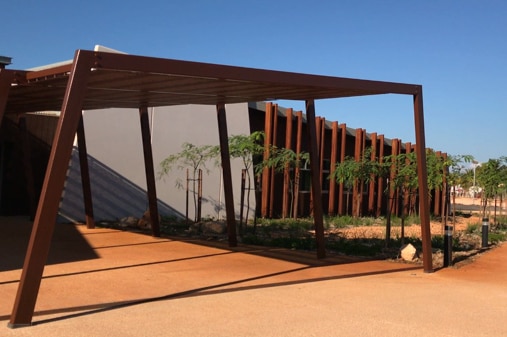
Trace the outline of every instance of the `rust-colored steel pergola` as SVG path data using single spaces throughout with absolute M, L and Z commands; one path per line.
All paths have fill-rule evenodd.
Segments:
M 9 326 L 18 327 L 31 324 L 40 284 L 49 249 L 74 138 L 77 132 L 81 164 L 87 226 L 94 227 L 93 212 L 91 204 L 82 111 L 112 107 L 139 109 L 144 152 L 149 206 L 153 224 L 153 235 L 159 236 L 158 213 L 154 171 L 147 111 L 147 107 L 192 104 L 216 105 L 224 181 L 224 187 L 229 246 L 237 246 L 230 161 L 228 154 L 228 137 L 226 119 L 226 104 L 256 101 L 269 101 L 279 99 L 306 101 L 306 107 L 313 201 L 313 206 L 318 258 L 325 258 L 323 218 L 319 169 L 320 162 L 316 139 L 315 100 L 320 99 L 385 94 L 413 95 L 416 143 L 418 164 L 420 211 L 425 272 L 433 272 L 432 263 L 425 147 L 422 86 L 416 85 L 313 75 L 256 69 L 156 58 L 82 50 L 77 50 L 72 63 L 34 71 L 24 71 L 0 69 L 0 120 L 7 114 L 19 115 L 29 112 L 52 110 L 61 111 L 26 256 Z

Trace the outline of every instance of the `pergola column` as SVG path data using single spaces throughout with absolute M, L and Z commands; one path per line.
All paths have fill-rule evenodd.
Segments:
M 221 159 L 223 174 L 223 179 L 225 199 L 226 216 L 229 246 L 233 247 L 237 246 L 236 226 L 232 182 L 232 177 L 230 159 L 229 153 L 228 136 L 226 116 L 225 104 L 217 104 L 216 108 L 217 110 L 217 116 L 219 136 Z
M 92 198 L 90 178 L 87 152 L 83 117 L 82 114 L 78 124 L 77 135 L 78 149 L 79 157 L 83 197 L 85 213 L 85 219 L 88 230 L 95 228 L 95 222 L 94 218 Z
M 322 190 L 320 182 L 320 163 L 316 131 L 315 105 L 314 100 L 307 100 L 306 103 L 307 125 L 308 139 L 310 160 L 311 178 L 311 185 L 313 196 L 313 212 L 317 250 L 317 258 L 326 258 L 324 236 L 323 218 L 322 197 Z
M 417 93 L 413 95 L 414 109 L 415 133 L 416 143 L 415 147 L 417 159 L 417 165 L 420 207 L 421 232 L 422 244 L 424 272 L 429 273 L 433 272 L 432 259 L 431 236 L 430 223 L 429 200 L 427 180 L 426 152 L 423 105 L 422 88 L 419 85 Z
M 141 107 L 139 110 L 143 149 L 145 169 L 147 188 L 147 192 L 149 207 L 150 219 L 152 231 L 152 235 L 155 237 L 160 237 L 159 213 L 158 210 L 156 188 L 153 160 L 151 141 L 151 136 L 149 124 L 148 110 L 147 107 Z
M 69 78 L 53 143 L 36 214 L 19 285 L 12 313 L 10 318 L 9 327 L 14 328 L 31 324 L 32 318 L 44 268 L 47 258 L 55 225 L 57 213 L 71 155 L 74 139 L 78 126 L 85 94 L 85 89 L 89 76 L 90 70 L 93 65 L 93 58 L 88 54 L 80 57 L 80 51 L 77 51 Z

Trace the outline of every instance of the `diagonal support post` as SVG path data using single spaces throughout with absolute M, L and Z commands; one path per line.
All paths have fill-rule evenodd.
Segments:
M 73 145 L 74 139 L 78 126 L 86 90 L 86 86 L 94 59 L 90 54 L 81 55 L 77 50 L 74 59 L 72 69 L 70 74 L 54 139 L 36 214 L 19 285 L 12 313 L 8 326 L 12 328 L 30 325 L 31 323 L 43 273 L 49 250 L 54 229 L 61 196 L 63 189 Z

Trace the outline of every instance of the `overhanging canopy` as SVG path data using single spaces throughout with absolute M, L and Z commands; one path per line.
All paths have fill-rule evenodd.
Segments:
M 114 107 L 121 108 L 139 108 L 139 106 L 164 106 L 188 104 L 201 104 L 236 103 L 258 101 L 267 101 L 279 99 L 298 100 L 336 98 L 393 93 L 414 95 L 421 89 L 418 85 L 323 76 L 255 69 L 202 63 L 90 51 L 79 51 L 79 56 L 88 60 L 90 72 L 85 87 L 86 93 L 83 103 L 84 110 Z M 6 114 L 60 109 L 73 63 L 68 64 L 30 72 L 18 72 L 10 91 Z
M 322 208 L 315 120 L 314 100 L 321 99 L 383 94 L 401 94 L 412 95 L 414 99 L 414 115 L 418 163 L 420 210 L 425 272 L 432 272 L 428 192 L 427 188 L 422 90 L 420 85 L 352 79 L 246 68 L 101 52 L 77 50 L 73 62 L 31 71 L 21 71 L 0 69 L 0 122 L 4 115 L 51 110 L 62 110 L 54 140 L 36 215 L 34 225 L 10 323 L 12 327 L 30 324 L 47 256 L 74 138 L 77 131 L 81 162 L 86 160 L 81 151 L 85 146 L 81 115 L 82 110 L 100 109 L 113 107 L 139 109 L 144 149 L 149 202 L 152 219 L 157 218 L 155 187 L 147 111 L 146 107 L 191 104 L 216 105 L 224 181 L 225 200 L 230 243 L 236 241 L 234 210 L 225 114 L 225 104 L 255 101 L 268 101 L 277 99 L 306 101 L 315 229 L 317 240 L 317 257 L 324 257 Z M 87 167 L 82 164 L 82 171 Z

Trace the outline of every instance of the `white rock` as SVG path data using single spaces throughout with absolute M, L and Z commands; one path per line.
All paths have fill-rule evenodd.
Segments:
M 412 261 L 418 257 L 416 248 L 411 244 L 405 244 L 400 250 L 400 254 L 402 259 L 406 261 Z

